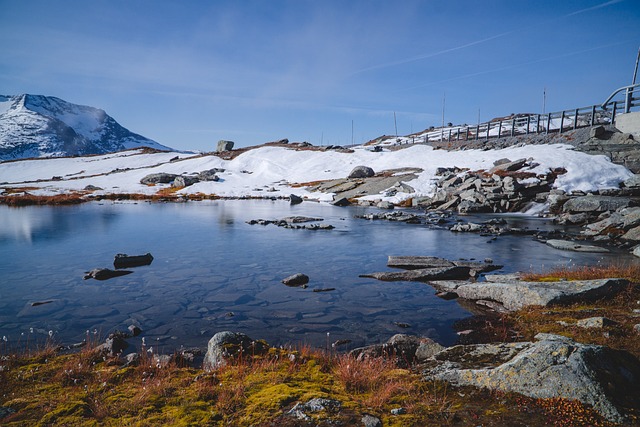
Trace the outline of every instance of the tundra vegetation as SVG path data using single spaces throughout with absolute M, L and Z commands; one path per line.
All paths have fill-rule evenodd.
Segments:
M 364 413 L 375 416 L 386 426 L 501 425 L 612 426 L 588 405 L 565 399 L 535 399 L 516 394 L 484 390 L 470 387 L 453 387 L 444 382 L 424 381 L 418 365 L 400 369 L 393 361 L 398 358 L 359 358 L 337 351 L 330 344 L 325 347 L 272 348 L 265 354 L 238 353 L 224 365 L 207 372 L 196 365 L 187 363 L 177 353 L 170 358 L 157 357 L 153 348 L 141 346 L 138 363 L 128 364 L 121 358 L 105 356 L 94 337 L 88 334 L 86 344 L 75 352 L 61 352 L 53 337 L 42 343 L 22 343 L 0 342 L 0 423 L 9 426 L 38 425 L 128 425 L 132 426 L 183 425 L 219 425 L 290 426 L 361 425 Z M 604 345 L 640 356 L 640 335 L 634 328 L 640 303 L 640 266 L 599 266 L 595 267 L 570 267 L 526 275 L 528 280 L 545 281 L 613 277 L 623 277 L 632 281 L 625 293 L 593 303 L 526 309 L 499 315 L 477 316 L 464 322 L 458 328 L 474 328 L 475 333 L 460 336 L 467 342 L 498 342 L 531 340 L 536 333 L 543 332 L 562 334 L 580 342 Z M 612 320 L 598 330 L 577 326 L 577 321 L 595 315 Z M 314 399 L 325 399 L 333 403 L 301 414 L 291 408 Z M 631 423 L 638 423 L 639 408 L 631 408 Z

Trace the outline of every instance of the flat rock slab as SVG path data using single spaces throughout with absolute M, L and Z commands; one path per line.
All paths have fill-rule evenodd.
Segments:
M 554 247 L 552 248 L 563 250 L 567 250 L 579 252 L 600 253 L 608 253 L 611 252 L 607 249 L 602 247 L 590 245 L 585 245 L 578 242 L 569 241 L 563 240 L 551 239 L 544 242 L 549 246 Z
M 461 267 L 467 267 L 473 270 L 477 273 L 487 272 L 501 269 L 503 266 L 485 262 L 478 262 L 462 260 L 457 260 L 453 261 L 442 258 L 429 256 L 389 256 L 387 266 L 393 268 L 397 268 L 409 270 L 452 267 L 456 266 Z
M 379 272 L 361 275 L 358 277 L 373 278 L 383 281 L 413 281 L 426 282 L 432 280 L 464 280 L 469 278 L 471 270 L 469 267 L 450 266 L 446 267 L 441 267 L 418 269 L 396 272 Z
M 601 279 L 597 280 L 540 282 L 513 281 L 505 282 L 483 282 L 464 284 L 459 285 L 453 292 L 457 293 L 459 297 L 474 300 L 488 300 L 501 303 L 507 310 L 514 311 L 529 306 L 546 306 L 554 304 L 561 304 L 598 299 L 615 294 L 625 289 L 629 282 L 624 279 Z M 450 287 L 441 290 L 451 291 Z
M 423 374 L 426 379 L 446 381 L 457 386 L 471 386 L 518 393 L 535 398 L 562 398 L 578 400 L 589 405 L 610 421 L 624 423 L 627 409 L 640 407 L 640 361 L 631 354 L 601 346 L 577 343 L 568 338 L 556 335 L 538 334 L 535 342 L 467 345 L 454 346 L 437 353 L 423 364 Z

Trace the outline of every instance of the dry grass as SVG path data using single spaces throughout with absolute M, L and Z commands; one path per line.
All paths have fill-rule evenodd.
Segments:
M 587 280 L 609 278 L 624 278 L 633 283 L 640 283 L 640 265 L 636 264 L 613 264 L 609 265 L 581 266 L 570 265 L 568 266 L 557 267 L 545 272 L 536 273 L 532 272 L 523 275 L 522 279 L 529 281 L 548 281 L 571 280 Z

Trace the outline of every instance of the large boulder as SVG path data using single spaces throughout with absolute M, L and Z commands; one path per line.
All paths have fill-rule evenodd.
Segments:
M 217 144 L 216 152 L 230 151 L 232 150 L 234 146 L 234 142 L 232 141 L 223 140 L 219 140 Z
M 171 183 L 178 175 L 174 174 L 164 173 L 155 173 L 147 175 L 140 180 L 140 183 L 145 185 L 164 184 Z
M 374 170 L 372 168 L 365 166 L 356 166 L 350 173 L 347 178 L 366 178 L 374 176 L 375 174 Z
M 197 176 L 193 176 L 181 175 L 182 176 L 177 176 L 174 180 L 172 184 L 172 187 L 180 188 L 189 186 L 199 182 L 199 178 Z
M 563 210 L 566 213 L 599 213 L 607 211 L 614 211 L 621 208 L 630 206 L 631 202 L 630 198 L 620 197 L 588 195 L 573 198 L 564 203 Z
M 255 341 L 245 334 L 236 332 L 226 331 L 216 333 L 209 341 L 203 364 L 203 368 L 209 372 L 227 364 L 227 359 L 238 357 L 248 358 L 265 353 L 269 347 L 264 341 Z
M 219 168 L 212 168 L 214 169 L 204 170 L 206 171 L 201 171 L 197 176 L 200 181 L 218 181 L 219 179 L 217 173 L 223 172 L 226 170 Z
M 631 354 L 601 346 L 577 343 L 570 339 L 558 335 L 538 334 L 535 342 L 508 343 L 453 346 L 438 353 L 425 363 L 424 377 L 429 380 L 442 380 L 458 386 L 473 386 L 509 392 L 514 392 L 535 398 L 558 398 L 573 399 L 589 405 L 610 421 L 621 422 L 625 421 L 626 409 L 640 407 L 640 361 Z
M 392 360 L 400 367 L 407 367 L 415 363 L 422 363 L 445 348 L 431 339 L 424 337 L 419 337 L 402 334 L 396 334 L 383 344 L 378 344 L 357 348 L 350 351 L 349 354 L 358 360 L 362 360 L 367 358 L 382 357 Z

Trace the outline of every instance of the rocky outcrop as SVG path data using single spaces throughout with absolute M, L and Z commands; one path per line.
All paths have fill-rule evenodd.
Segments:
M 440 168 L 435 172 L 440 178 L 436 183 L 435 196 L 413 199 L 413 205 L 429 209 L 448 210 L 455 210 L 461 213 L 502 212 L 513 212 L 521 210 L 533 202 L 544 202 L 549 194 L 557 176 L 566 172 L 564 169 L 554 169 L 545 174 L 536 174 L 529 171 L 538 165 L 530 159 L 521 159 L 514 161 L 503 159 L 495 162 L 494 167 L 487 171 L 473 171 L 457 168 Z
M 626 279 L 608 279 L 573 281 L 541 282 L 529 282 L 520 280 L 512 275 L 491 275 L 486 277 L 486 281 L 476 283 L 444 281 L 433 281 L 429 283 L 441 292 L 452 292 L 463 298 L 476 301 L 488 301 L 496 303 L 510 311 L 521 309 L 528 306 L 544 306 L 594 300 L 614 295 L 625 289 L 629 283 Z
M 297 273 L 295 274 L 287 277 L 282 280 L 282 283 L 286 285 L 286 286 L 295 287 L 303 286 L 306 287 L 305 285 L 309 282 L 309 277 L 306 275 L 302 273 Z
M 559 335 L 538 334 L 535 342 L 471 345 L 450 347 L 436 354 L 424 363 L 423 375 L 425 379 L 446 381 L 456 386 L 472 386 L 517 393 L 536 398 L 558 398 L 574 399 L 589 405 L 610 421 L 624 422 L 627 408 L 636 408 L 640 406 L 640 361 L 628 353 L 596 345 L 580 344 Z
M 140 183 L 145 185 L 166 184 L 171 183 L 178 175 L 174 174 L 164 173 L 155 173 L 147 175 L 140 180 Z
M 145 253 L 147 254 L 141 255 L 130 256 L 126 254 L 116 254 L 114 258 L 114 267 L 117 269 L 128 268 L 142 266 L 150 265 L 153 260 L 153 256 L 149 253 Z
M 247 224 L 252 225 L 274 225 L 285 228 L 294 229 L 323 230 L 330 230 L 334 228 L 334 226 L 330 224 L 308 224 L 312 222 L 323 221 L 323 218 L 316 218 L 300 216 L 294 216 L 290 217 L 286 217 L 279 220 L 272 220 L 258 219 L 246 221 Z
M 412 281 L 425 282 L 443 280 L 466 280 L 472 277 L 476 277 L 480 274 L 502 268 L 502 266 L 487 262 L 482 263 L 478 262 L 461 260 L 451 261 L 442 258 L 427 256 L 389 256 L 388 263 L 388 267 L 404 269 L 407 271 L 378 272 L 360 275 L 359 277 L 372 278 L 383 281 Z
M 133 273 L 132 271 L 122 270 L 112 270 L 104 268 L 97 268 L 87 272 L 86 271 L 83 277 L 86 280 L 91 278 L 102 281 L 103 280 L 107 280 L 113 278 Z
M 550 239 L 545 242 L 547 245 L 556 249 L 573 251 L 577 252 L 600 253 L 606 253 L 611 252 L 607 249 L 602 247 L 592 245 L 588 245 L 578 242 L 564 240 L 554 239 Z

